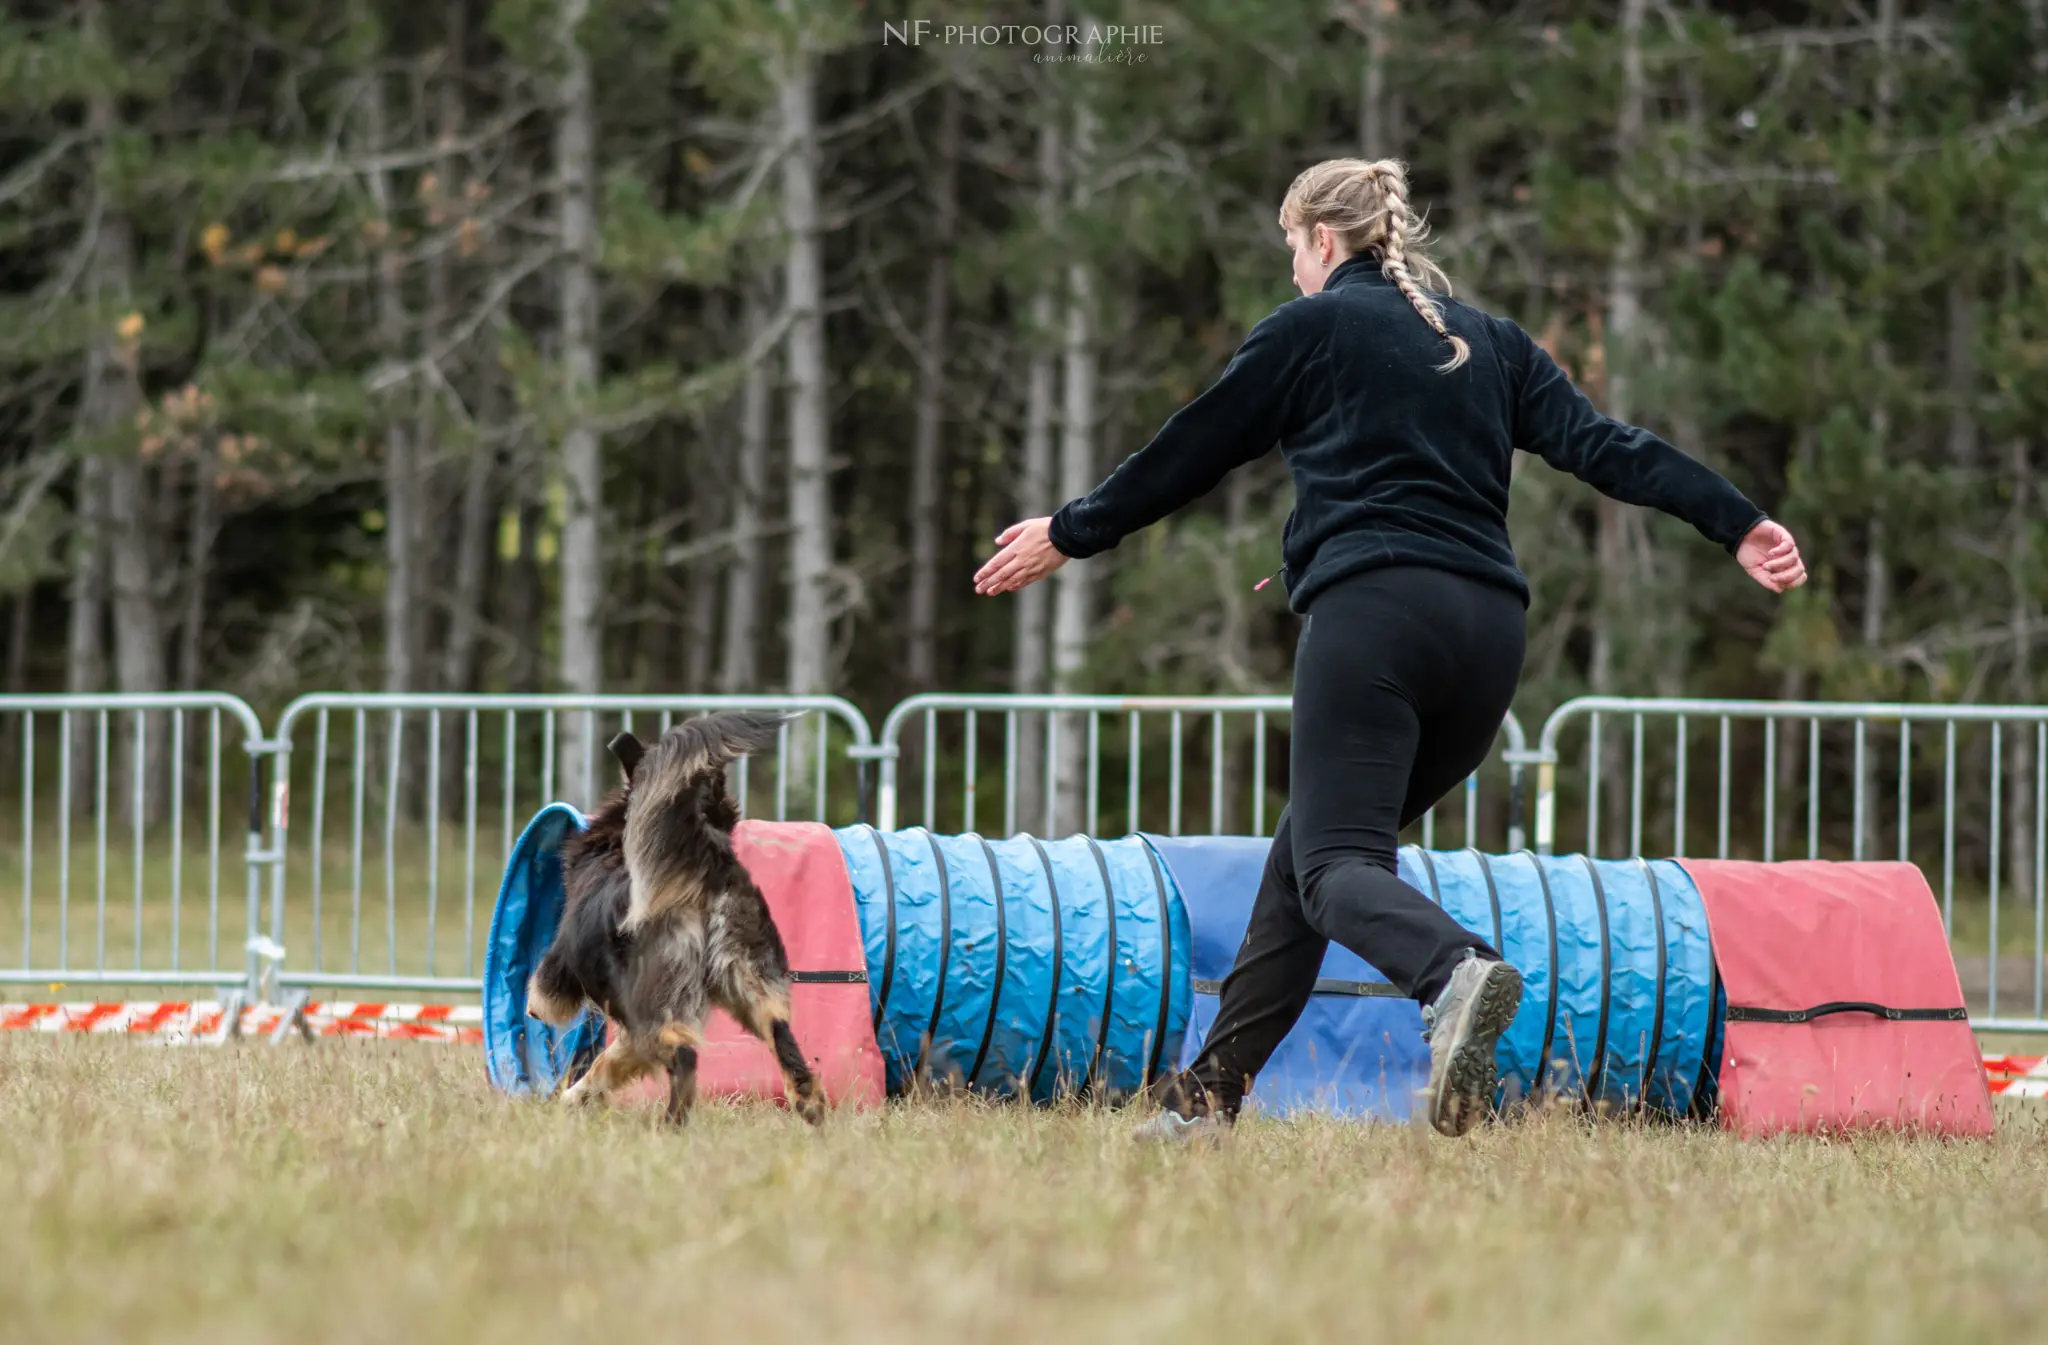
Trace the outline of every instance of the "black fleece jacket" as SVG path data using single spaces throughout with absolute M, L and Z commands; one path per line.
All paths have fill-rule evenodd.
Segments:
M 1218 379 L 1089 494 L 1068 503 L 1053 517 L 1049 539 L 1067 558 L 1087 558 L 1204 495 L 1229 472 L 1279 445 L 1295 483 L 1296 501 L 1282 540 L 1282 572 L 1292 609 L 1304 614 L 1328 584 L 1361 570 L 1394 565 L 1426 565 L 1506 586 L 1528 603 L 1529 590 L 1510 543 L 1506 524 L 1512 453 L 1526 450 L 1620 501 L 1656 507 L 1685 521 L 1732 553 L 1764 513 L 1722 477 L 1647 430 L 1623 424 L 1599 412 L 1519 325 L 1438 295 L 1447 327 L 1470 343 L 1470 361 L 1448 374 L 1436 371 L 1452 351 L 1381 272 L 1377 256 L 1361 253 L 1336 267 L 1320 293 L 1287 301 L 1253 328 Z

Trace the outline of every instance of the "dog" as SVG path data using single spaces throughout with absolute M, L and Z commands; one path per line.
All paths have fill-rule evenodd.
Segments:
M 625 732 L 609 743 L 626 781 L 599 805 L 586 830 L 565 842 L 561 854 L 566 906 L 554 940 L 528 983 L 527 1012 L 545 1023 L 566 1027 L 589 1001 L 620 1029 L 589 1069 L 561 1094 L 566 1104 L 593 1102 L 646 1073 L 665 1068 L 670 1081 L 666 1120 L 681 1126 L 694 1103 L 702 1028 L 712 1007 L 720 1007 L 774 1050 L 791 1107 L 814 1127 L 824 1120 L 824 1096 L 790 1028 L 790 971 L 785 949 L 762 894 L 734 852 L 731 838 L 740 813 L 725 784 L 725 766 L 773 742 L 786 717 L 723 712 L 677 724 L 650 747 Z

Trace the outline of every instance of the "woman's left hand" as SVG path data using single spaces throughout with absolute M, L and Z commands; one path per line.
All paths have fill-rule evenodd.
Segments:
M 992 596 L 1021 589 L 1048 576 L 1068 560 L 1049 540 L 1050 516 L 1024 520 L 1005 529 L 995 540 L 1002 549 L 982 566 L 973 577 L 977 594 Z

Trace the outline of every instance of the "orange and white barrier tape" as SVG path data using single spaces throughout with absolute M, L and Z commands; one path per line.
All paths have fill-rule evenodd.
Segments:
M 2048 1058 L 2036 1056 L 2007 1056 L 1985 1056 L 1985 1064 L 1991 1092 L 1996 1095 L 2048 1100 Z
M 0 1005 L 0 1030 L 154 1035 L 182 1041 L 220 1034 L 226 1009 L 219 1002 L 136 1002 Z M 385 1003 L 308 1001 L 303 1010 L 305 1027 L 317 1036 L 357 1036 L 481 1045 L 483 1016 L 479 1006 L 419 1005 Z M 239 1032 L 249 1036 L 273 1033 L 292 1016 L 290 1007 L 261 1005 L 241 1008 Z

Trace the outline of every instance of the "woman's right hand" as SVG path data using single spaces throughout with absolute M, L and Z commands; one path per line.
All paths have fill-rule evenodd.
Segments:
M 1806 570 L 1795 540 L 1789 531 L 1775 521 L 1767 519 L 1754 526 L 1740 544 L 1736 553 L 1736 560 L 1756 582 L 1775 593 L 1783 593 L 1800 586 L 1807 580 Z

